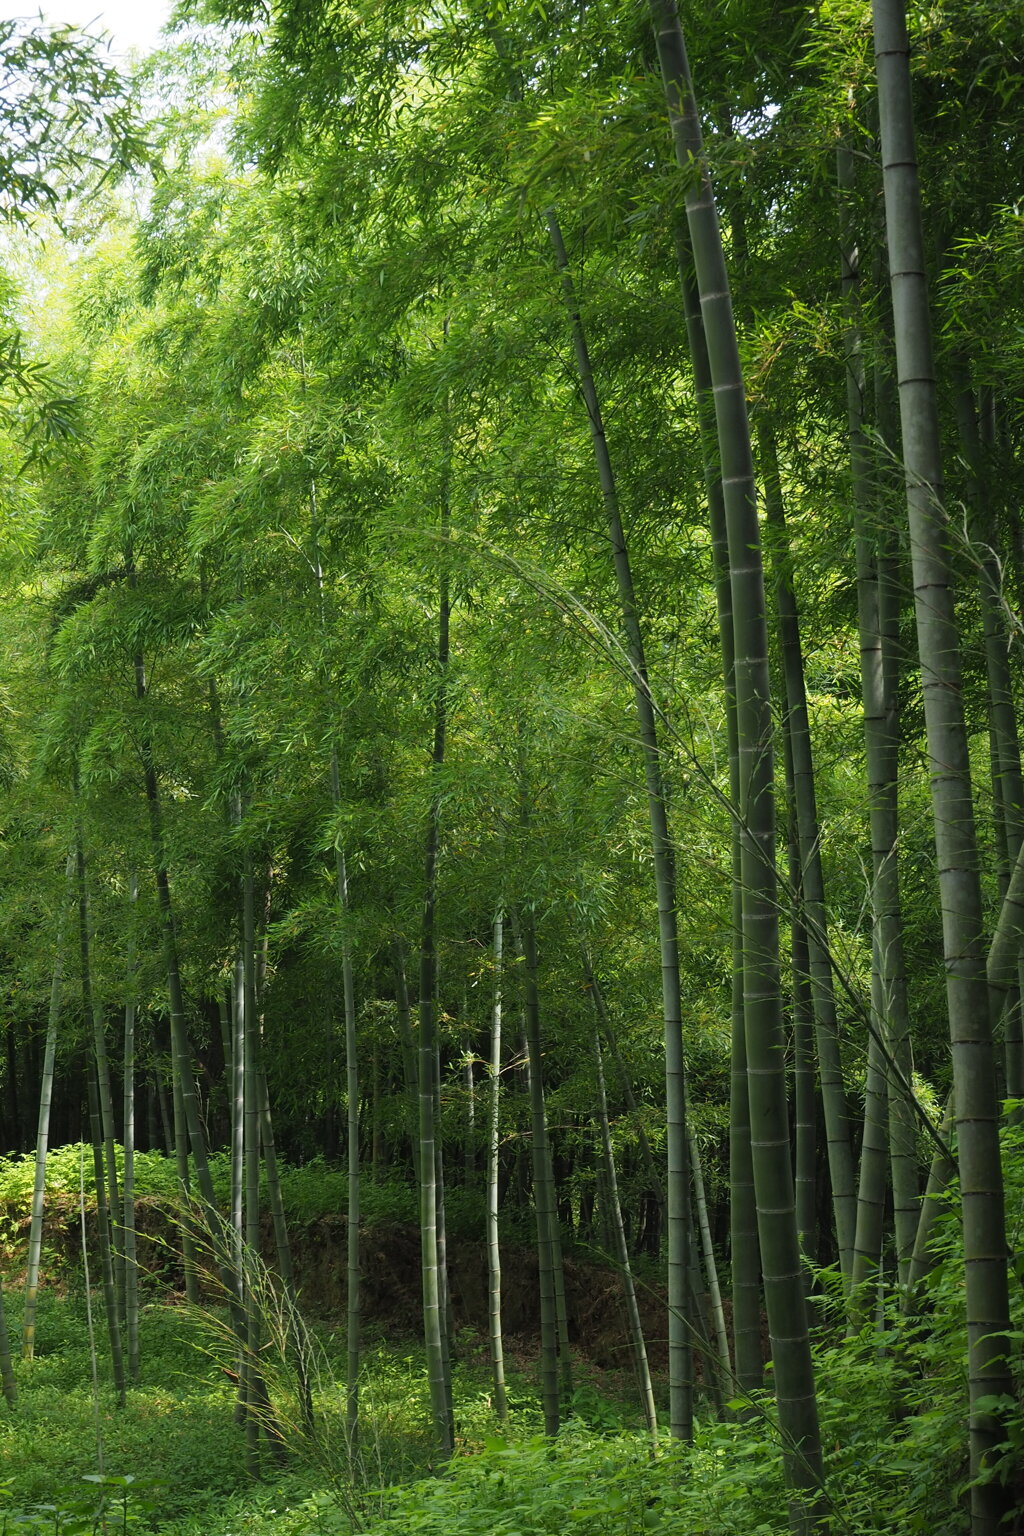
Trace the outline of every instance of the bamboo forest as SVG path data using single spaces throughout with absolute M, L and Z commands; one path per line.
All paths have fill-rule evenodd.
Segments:
M 1012 1536 L 1024 1532 L 1024 793 L 1024 8 L 1001 0 L 425 0 L 180 0 L 152 49 L 117 52 L 101 21 L 64 21 L 49 13 L 0 18 L 0 1536 L 644 1536 Z

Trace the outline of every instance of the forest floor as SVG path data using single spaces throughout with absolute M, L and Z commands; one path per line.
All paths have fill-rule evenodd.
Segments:
M 453 1375 L 457 1452 L 447 1467 L 434 1464 L 424 1357 L 415 1336 L 419 1285 L 416 1234 L 401 1205 L 405 1191 L 378 1189 L 363 1245 L 366 1322 L 358 1455 L 351 1455 L 345 1440 L 344 1223 L 332 1214 L 343 1202 L 322 1169 L 295 1177 L 288 1214 L 313 1348 L 314 1435 L 304 1434 L 293 1366 L 273 1351 L 275 1302 L 268 1292 L 266 1381 L 288 1452 L 282 1465 L 263 1444 L 260 1480 L 248 1473 L 244 1432 L 235 1422 L 234 1344 L 224 1316 L 215 1306 L 188 1307 L 159 1181 L 174 1176 L 161 1157 L 147 1173 L 153 1188 L 139 1202 L 145 1231 L 140 1381 L 119 1409 L 112 1389 L 102 1296 L 86 1294 L 81 1263 L 79 1212 L 70 1192 L 81 1161 L 75 1149 L 59 1149 L 48 1172 L 45 1269 L 34 1362 L 15 1361 L 18 1404 L 0 1411 L 0 1535 L 95 1536 L 100 1532 L 168 1536 L 620 1536 L 786 1536 L 790 1528 L 773 1400 L 768 1392 L 734 1402 L 721 1420 L 702 1411 L 691 1447 L 663 1440 L 655 1458 L 642 1427 L 632 1372 L 621 1368 L 623 1337 L 616 1273 L 583 1250 L 567 1253 L 567 1279 L 575 1331 L 574 1390 L 558 1441 L 545 1439 L 537 1385 L 532 1259 L 524 1243 L 507 1246 L 509 1424 L 499 1426 L 491 1403 L 482 1248 L 470 1239 L 476 1212 L 457 1213 L 451 1249 L 457 1354 Z M 952 1536 L 965 1530 L 962 1263 L 951 1218 L 929 1284 L 930 1327 L 920 1330 L 890 1307 L 883 1324 L 847 1338 L 835 1275 L 818 1271 L 815 1286 L 818 1395 L 834 1536 Z M 20 1338 L 25 1231 L 32 1160 L 0 1161 L 0 1256 L 12 1343 Z M 656 1361 L 662 1308 L 652 1281 L 649 1335 Z M 1011 1452 L 1005 1466 L 1016 1477 L 1023 1458 Z

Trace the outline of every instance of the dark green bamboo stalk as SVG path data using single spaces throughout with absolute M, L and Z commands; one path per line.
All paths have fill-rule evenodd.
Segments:
M 65 870 L 65 883 L 58 915 L 46 1037 L 42 1070 L 26 1274 L 22 1340 L 22 1358 L 33 1360 L 45 1202 L 45 1183 L 57 1037 L 61 1009 L 65 934 L 68 901 L 76 868 L 76 855 L 73 851 L 68 854 Z
M 965 362 L 960 360 L 955 370 L 957 421 L 967 472 L 967 531 L 977 568 L 983 627 L 996 831 L 1001 847 L 1000 889 L 1005 892 L 1024 837 L 1024 780 L 1010 661 L 1009 637 L 1003 610 L 1002 572 L 994 547 L 995 533 L 985 518 L 986 482 L 983 450 L 976 403 Z M 1004 1058 L 1007 1097 L 1024 1098 L 1024 1045 L 1021 1038 L 1021 1000 L 1024 976 L 1018 976 L 1018 987 L 1012 988 L 1004 1010 Z
M 674 0 L 650 0 L 677 161 L 686 174 L 685 201 L 714 393 L 729 552 L 735 646 L 735 672 L 741 791 L 745 1038 L 753 1163 L 766 1300 L 788 1484 L 799 1493 L 790 1513 L 794 1529 L 805 1530 L 822 1512 L 820 1494 L 824 1474 L 797 1233 L 789 1139 L 785 1053 L 780 997 L 772 723 L 768 667 L 767 621 L 752 451 L 738 344 L 716 206 L 706 162 L 685 44 Z
M 737 1384 L 746 1392 L 759 1389 L 763 1380 L 761 1341 L 761 1266 L 753 1175 L 745 1039 L 742 850 L 740 816 L 740 769 L 736 701 L 734 624 L 725 511 L 718 451 L 714 393 L 699 294 L 686 226 L 677 224 L 675 233 L 684 315 L 693 372 L 709 520 L 723 678 L 728 752 L 731 817 L 731 938 L 730 1207 L 730 1234 L 734 1346 Z
M 896 654 L 899 641 L 900 589 L 891 535 L 880 509 L 873 451 L 865 427 L 865 375 L 859 293 L 861 262 L 847 206 L 854 188 L 854 157 L 847 146 L 837 151 L 837 183 L 840 197 L 841 283 L 845 313 L 844 344 L 848 435 L 856 549 L 858 625 L 872 856 L 872 1032 L 886 1043 L 886 1090 L 898 1275 L 901 1285 L 906 1283 L 919 1213 L 915 1110 L 911 1097 L 912 1064 L 898 861 L 898 773 L 899 733 Z
M 820 831 L 798 609 L 794 588 L 777 447 L 771 420 L 763 414 L 758 417 L 757 432 L 771 560 L 785 703 L 784 723 L 792 765 L 791 778 L 800 861 L 799 890 L 803 897 L 813 1012 L 840 1269 L 848 1285 L 852 1274 L 856 1195 L 850 1127 L 839 1046 L 833 976 L 828 944 L 828 920 L 821 858 Z
M 983 923 L 967 735 L 963 715 L 959 638 L 953 604 L 943 486 L 938 414 L 913 117 L 906 18 L 903 0 L 872 0 L 886 217 L 919 654 L 921 663 L 943 925 L 956 1107 L 957 1149 L 962 1196 L 969 1352 L 971 1503 L 973 1536 L 995 1536 L 1007 1503 L 998 1481 L 982 1479 L 1005 1432 L 989 1404 L 1013 1392 L 1008 1363 L 1009 1314 L 1006 1241 L 998 1132 L 999 1115 L 982 940 Z
M 817 1108 L 815 1058 L 813 1039 L 813 1014 L 808 973 L 809 955 L 805 930 L 799 915 L 794 915 L 792 930 L 794 1103 L 794 1134 L 795 1142 L 794 1175 L 797 1224 L 801 1251 L 807 1258 L 816 1259 L 817 1225 L 816 1175 L 817 1157 Z
M 692 1357 L 686 1330 L 686 1258 L 689 1242 L 689 1202 L 685 1175 L 686 1159 L 685 1077 L 674 860 L 661 762 L 657 722 L 629 554 L 622 521 L 619 498 L 584 328 L 561 231 L 554 212 L 547 213 L 549 231 L 561 277 L 574 348 L 579 382 L 585 403 L 611 547 L 643 758 L 658 912 L 666 1070 L 667 1135 L 667 1195 L 670 1424 L 672 1435 L 689 1440 L 693 1430 Z
M 1002 902 L 986 961 L 990 1016 L 993 1026 L 997 1025 L 1010 998 L 1015 990 L 1021 962 L 1024 957 L 1024 847 L 1022 847 L 1012 871 L 1008 888 Z M 957 1167 L 948 1148 L 948 1138 L 954 1122 L 954 1094 L 950 1093 L 939 1134 L 939 1145 L 931 1165 L 925 1199 L 922 1203 L 908 1279 L 906 1305 L 913 1306 L 918 1283 L 930 1266 L 929 1245 L 943 1192 L 947 1189 Z

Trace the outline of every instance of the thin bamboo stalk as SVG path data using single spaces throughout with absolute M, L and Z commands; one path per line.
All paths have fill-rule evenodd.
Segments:
M 494 984 L 491 1015 L 490 1092 L 490 1114 L 488 1138 L 487 1184 L 488 1324 L 494 1395 L 494 1407 L 499 1423 L 504 1426 L 508 1419 L 508 1405 L 505 1381 L 501 1305 L 501 1273 L 499 1216 L 500 1091 L 501 1087 L 503 914 L 500 908 L 495 915 L 493 925 Z
M 516 941 L 524 960 L 524 1006 L 526 1025 L 531 1115 L 531 1146 L 534 1198 L 536 1215 L 541 1325 L 541 1390 L 545 1432 L 550 1437 L 557 1436 L 560 1425 L 560 1389 L 558 1365 L 558 1331 L 552 1211 L 553 1199 L 547 1143 L 547 1126 L 543 1079 L 537 953 L 531 913 L 512 908 L 511 915 Z
M 619 1197 L 613 1146 L 611 1135 L 599 1029 L 595 1028 L 593 1042 L 597 1092 L 599 1128 L 610 1212 L 615 1239 L 617 1257 L 624 1290 L 630 1333 L 640 1386 L 641 1403 L 647 1428 L 655 1453 L 658 1448 L 658 1426 L 652 1380 Z
M 582 319 L 559 223 L 553 211 L 546 216 L 564 294 L 611 547 L 643 759 L 658 913 L 667 1108 L 668 1280 L 670 1427 L 674 1437 L 690 1440 L 693 1429 L 692 1353 L 686 1338 L 686 1257 L 689 1241 L 689 1203 L 685 1175 L 686 1153 L 686 1096 L 674 857 L 662 771 L 657 720 L 632 570 L 620 509 L 619 495 Z
M 133 869 L 129 879 L 128 952 L 127 956 L 123 1062 L 123 1249 L 125 1272 L 124 1302 L 125 1306 L 125 1335 L 128 1381 L 137 1385 L 140 1376 L 139 1341 L 139 1307 L 135 1197 L 135 1026 L 136 1020 L 135 915 L 138 893 L 138 877 Z
M 47 1028 L 41 1082 L 25 1288 L 22 1342 L 22 1355 L 25 1360 L 33 1360 L 34 1351 L 45 1198 L 45 1178 L 49 1139 L 56 1047 L 61 1008 L 67 907 L 76 868 L 76 854 L 72 850 L 67 857 L 62 902 L 58 914 Z

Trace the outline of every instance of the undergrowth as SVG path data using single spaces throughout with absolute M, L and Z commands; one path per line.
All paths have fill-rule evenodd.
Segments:
M 82 1289 L 41 1295 L 37 1360 L 17 1366 L 20 1395 L 16 1412 L 0 1415 L 0 1486 L 7 1504 L 0 1535 L 45 1530 L 60 1536 L 103 1530 L 159 1531 L 164 1536 L 502 1536 L 787 1536 L 789 1523 L 771 1395 L 735 1401 L 727 1420 L 702 1419 L 692 1446 L 666 1445 L 653 1461 L 632 1405 L 606 1395 L 593 1378 L 576 1393 L 575 1413 L 555 1443 L 543 1438 L 534 1385 L 520 1376 L 511 1379 L 512 1421 L 503 1432 L 494 1421 L 483 1358 L 472 1354 L 455 1368 L 458 1451 L 449 1466 L 434 1466 L 422 1352 L 381 1341 L 367 1349 L 361 1383 L 362 1430 L 357 1454 L 345 1439 L 344 1333 L 324 1326 L 313 1333 L 315 1437 L 302 1436 L 288 1398 L 296 1389 L 286 1341 L 277 1346 L 270 1322 L 274 1300 L 268 1277 L 265 1376 L 292 1455 L 285 1470 L 266 1458 L 263 1484 L 247 1482 L 243 1434 L 233 1421 L 232 1338 L 216 1318 L 160 1303 L 145 1307 L 142 1319 L 143 1381 L 119 1412 L 101 1359 L 99 1398 L 99 1462 Z M 857 1337 L 846 1338 L 840 1284 L 829 1270 L 815 1276 L 816 1365 L 831 1511 L 830 1536 L 954 1536 L 967 1529 L 965 1336 L 959 1218 L 954 1193 L 936 1227 L 935 1260 L 915 1318 L 904 1318 L 893 1298 Z M 1005 1483 L 1010 1510 L 1024 1508 L 1024 1422 L 1018 1404 L 1006 1402 L 1004 1447 L 992 1475 Z M 1019 1246 L 1024 1200 L 1024 1131 L 1007 1132 L 1008 1230 L 1014 1250 Z M 1024 1336 L 1024 1289 L 1013 1286 L 1015 1340 Z M 11 1295 L 9 1323 L 16 1334 L 21 1303 Z M 3 1178 L 24 1177 L 20 1164 L 7 1164 Z

